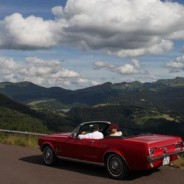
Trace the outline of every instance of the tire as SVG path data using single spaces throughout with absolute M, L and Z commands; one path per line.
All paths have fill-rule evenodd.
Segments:
M 107 157 L 105 165 L 108 173 L 111 178 L 116 179 L 123 179 L 127 177 L 129 173 L 129 171 L 128 167 L 126 163 L 121 156 L 111 153 L 113 154 L 108 155 L 108 157 Z
M 57 158 L 53 150 L 50 146 L 45 146 L 43 150 L 43 159 L 45 164 L 49 166 L 52 166 L 56 164 L 56 162 Z

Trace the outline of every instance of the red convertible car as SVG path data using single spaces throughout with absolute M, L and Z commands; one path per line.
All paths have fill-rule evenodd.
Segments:
M 178 159 L 180 153 L 184 152 L 184 143 L 180 137 L 176 136 L 163 135 L 151 134 L 145 134 L 126 137 L 122 136 L 109 136 L 109 128 L 111 124 L 110 122 L 102 121 L 93 121 L 89 122 L 85 122 L 79 125 L 73 132 L 69 133 L 61 133 L 50 135 L 43 136 L 39 138 L 38 143 L 43 154 L 43 159 L 45 164 L 50 166 L 55 164 L 58 158 L 66 159 L 105 166 L 110 177 L 117 179 L 121 179 L 126 177 L 129 173 L 129 171 L 136 170 L 146 170 L 156 168 L 163 165 L 168 165 L 172 161 Z M 97 123 L 99 127 L 99 131 L 103 133 L 104 138 L 100 139 L 79 139 L 78 135 L 82 133 L 87 133 L 92 131 L 91 128 Z

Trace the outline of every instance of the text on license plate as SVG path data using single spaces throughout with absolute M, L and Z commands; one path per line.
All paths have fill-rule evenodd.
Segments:
M 164 157 L 163 160 L 163 165 L 168 165 L 170 162 L 170 157 L 168 156 L 169 157 Z

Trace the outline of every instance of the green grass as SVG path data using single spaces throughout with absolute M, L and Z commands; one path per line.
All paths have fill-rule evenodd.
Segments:
M 147 121 L 150 119 L 158 120 L 163 119 L 168 121 L 172 121 L 178 123 L 179 121 L 179 120 L 173 117 L 168 114 L 163 114 L 155 111 L 151 111 L 153 112 L 142 114 L 138 114 L 140 115 L 135 116 L 136 122 L 138 125 L 142 125 Z
M 2 144 L 17 145 L 25 147 L 36 148 L 37 146 L 38 136 L 23 135 L 9 134 L 4 133 L 0 133 L 0 143 Z

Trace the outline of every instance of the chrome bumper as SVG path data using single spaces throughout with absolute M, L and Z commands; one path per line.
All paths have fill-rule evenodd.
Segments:
M 147 158 L 148 162 L 152 162 L 163 159 L 165 157 L 169 156 L 178 155 L 182 153 L 184 153 L 184 150 L 180 151 L 179 151 L 169 154 L 168 153 L 157 157 L 149 156 Z

